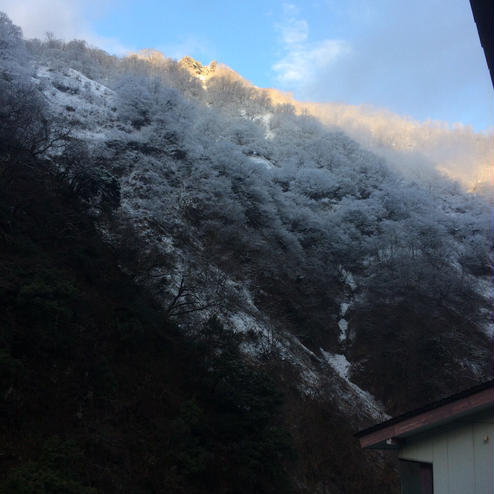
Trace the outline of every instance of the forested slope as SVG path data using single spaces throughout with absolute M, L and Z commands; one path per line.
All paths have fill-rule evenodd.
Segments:
M 255 492 L 394 492 L 392 460 L 362 452 L 351 434 L 359 427 L 492 376 L 492 205 L 434 171 L 426 181 L 414 181 L 398 167 L 364 149 L 343 133 L 285 104 L 278 105 L 226 67 L 204 67 L 188 58 L 178 63 L 153 52 L 118 59 L 78 41 L 66 43 L 54 39 L 23 41 L 19 31 L 4 15 L 0 19 L 0 106 L 1 160 L 0 183 L 2 415 L 3 485 L 7 492 Z

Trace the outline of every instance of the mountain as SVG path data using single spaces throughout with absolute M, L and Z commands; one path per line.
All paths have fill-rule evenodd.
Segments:
M 193 59 L 189 56 L 185 56 L 177 63 L 182 67 L 186 69 L 194 76 L 198 78 L 202 81 L 206 80 L 214 75 L 217 69 L 217 62 L 213 61 L 205 67 L 199 62 Z
M 295 103 L 273 91 L 256 88 L 226 66 L 213 63 L 206 67 L 188 57 L 176 62 L 152 50 L 119 59 L 79 41 L 25 40 L 5 15 L 0 16 L 1 249 L 2 255 L 2 409 L 1 447 L 6 467 L 0 479 L 4 492 L 287 492 L 306 493 L 397 492 L 395 458 L 361 451 L 352 434 L 359 428 L 492 376 L 492 321 L 493 225 L 492 204 L 483 196 L 440 173 L 439 146 L 421 146 L 420 131 L 410 133 L 413 153 L 390 144 L 391 128 L 370 139 L 372 126 L 333 113 L 335 106 L 319 107 Z M 450 142 L 457 130 L 440 129 L 441 143 Z M 484 146 L 483 135 L 473 140 Z

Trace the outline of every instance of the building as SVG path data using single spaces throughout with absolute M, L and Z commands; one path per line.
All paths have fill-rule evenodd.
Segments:
M 470 0 L 470 3 L 473 15 L 477 28 L 481 44 L 483 48 L 486 60 L 491 77 L 492 83 L 494 87 L 494 38 L 493 34 L 494 18 L 494 2 L 487 0 Z
M 356 434 L 363 448 L 384 449 L 397 449 L 400 462 L 400 471 L 402 494 L 494 494 L 494 380 L 487 382 L 366 429 Z

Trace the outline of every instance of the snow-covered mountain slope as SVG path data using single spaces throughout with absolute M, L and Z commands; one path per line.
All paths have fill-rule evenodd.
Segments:
M 366 105 L 358 106 L 340 103 L 320 103 L 298 102 L 289 94 L 270 89 L 265 91 L 275 102 L 293 105 L 298 114 L 308 113 L 330 127 L 343 129 L 346 133 L 364 147 L 387 159 L 391 166 L 411 179 L 425 183 L 434 179 L 434 175 L 439 173 L 459 182 L 465 189 L 483 195 L 491 201 L 494 185 L 494 135 L 492 129 L 482 132 L 476 132 L 470 127 L 458 123 L 451 126 L 444 122 L 433 121 L 419 122 L 407 117 L 396 115 L 389 111 Z
M 339 130 L 329 130 L 312 117 L 300 115 L 289 105 L 273 105 L 265 95 L 226 68 L 202 70 L 191 58 L 178 64 L 162 57 L 132 57 L 120 61 L 86 62 L 85 74 L 99 74 L 92 79 L 71 67 L 71 60 L 58 61 L 59 52 L 39 49 L 35 81 L 46 97 L 53 114 L 70 126 L 72 146 L 79 157 L 83 148 L 83 168 L 109 175 L 119 182 L 120 201 L 111 225 L 102 215 L 99 226 L 111 243 L 125 243 L 126 228 L 132 228 L 139 261 L 133 268 L 134 277 L 153 290 L 170 317 L 199 324 L 216 313 L 226 326 L 245 335 L 245 351 L 257 359 L 269 354 L 292 363 L 299 370 L 301 391 L 311 393 L 323 392 L 350 398 L 338 401 L 345 411 L 352 401 L 354 410 L 374 416 L 385 411 L 368 393 L 377 391 L 388 403 L 396 399 L 382 394 L 380 374 L 387 372 L 378 361 L 397 345 L 428 335 L 423 349 L 418 348 L 406 373 L 423 366 L 421 351 L 431 351 L 433 360 L 463 366 L 461 381 L 481 379 L 489 372 L 488 341 L 492 325 L 490 282 L 492 267 L 492 208 L 480 198 L 462 191 L 460 187 L 439 175 L 428 175 L 426 183 L 413 181 L 396 166 L 363 149 Z M 450 377 L 438 378 L 430 367 L 422 377 L 435 383 L 433 389 L 443 388 Z M 102 195 L 97 193 L 89 200 L 95 212 Z M 404 372 L 401 361 L 391 361 L 397 371 Z M 402 312 L 405 306 L 414 310 L 413 318 Z M 423 326 L 418 337 L 412 324 Z M 344 370 L 334 362 L 345 362 Z M 452 349 L 461 340 L 460 350 Z
M 79 42 L 64 43 L 56 40 L 24 42 L 11 28 L 0 48 L 0 151 L 5 163 L 34 160 L 62 180 L 84 205 L 102 237 L 115 254 L 120 269 L 153 296 L 164 316 L 193 341 L 215 326 L 219 334 L 237 338 L 243 353 L 237 365 L 269 366 L 287 400 L 284 416 L 303 451 L 307 431 L 320 449 L 296 480 L 303 483 L 327 445 L 320 443 L 319 433 L 330 421 L 337 437 L 339 424 L 348 431 L 492 376 L 493 210 L 489 202 L 433 170 L 420 175 L 424 162 L 418 155 L 393 152 L 376 154 L 346 134 L 348 124 L 338 127 L 335 115 L 331 127 L 284 101 L 278 102 L 222 65 L 205 67 L 189 58 L 178 63 L 152 51 L 119 59 Z M 317 427 L 299 420 L 315 417 L 325 423 Z M 0 27 L 9 23 L 1 16 Z M 217 356 L 224 350 L 218 343 Z

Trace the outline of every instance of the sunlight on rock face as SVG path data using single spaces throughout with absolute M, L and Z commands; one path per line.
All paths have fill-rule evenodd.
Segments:
M 193 75 L 197 77 L 202 81 L 206 80 L 215 74 L 218 67 L 217 61 L 213 61 L 209 64 L 205 66 L 200 63 L 189 56 L 184 56 L 179 62 L 180 65 L 185 68 Z

